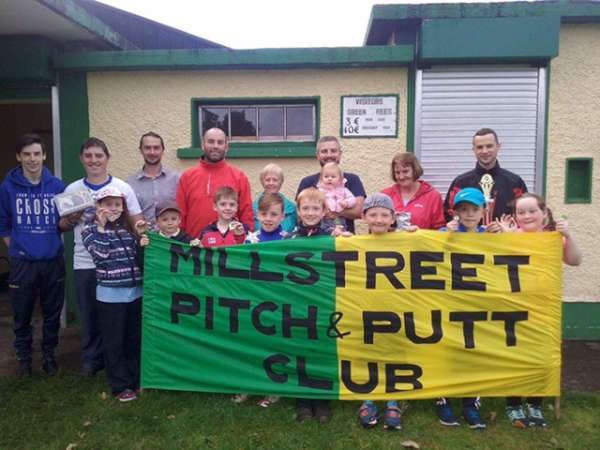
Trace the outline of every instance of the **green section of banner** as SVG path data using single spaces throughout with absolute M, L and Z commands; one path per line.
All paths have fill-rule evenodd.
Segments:
M 335 308 L 335 264 L 322 258 L 335 250 L 335 239 L 323 237 L 208 249 L 195 248 L 151 234 L 151 244 L 145 249 L 142 361 L 142 386 L 148 388 L 229 393 L 267 394 L 313 398 L 337 398 L 339 390 L 336 339 L 327 335 Z

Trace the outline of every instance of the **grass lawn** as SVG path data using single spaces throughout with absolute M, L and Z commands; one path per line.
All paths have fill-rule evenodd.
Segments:
M 259 408 L 254 398 L 242 405 L 231 404 L 229 396 L 167 391 L 146 391 L 138 401 L 121 405 L 109 396 L 104 378 L 86 379 L 69 373 L 50 378 L 38 375 L 26 380 L 0 377 L 0 450 L 33 449 L 260 449 L 357 449 L 361 448 L 398 449 L 402 441 L 414 440 L 424 449 L 600 449 L 600 393 L 566 393 L 562 400 L 562 419 L 555 421 L 550 400 L 543 408 L 549 424 L 548 429 L 517 430 L 510 427 L 504 414 L 503 399 L 488 399 L 484 401 L 483 415 L 489 420 L 491 412 L 497 412 L 497 417 L 484 432 L 475 432 L 465 427 L 447 429 L 437 423 L 431 401 L 410 402 L 404 417 L 404 431 L 384 432 L 381 428 L 363 431 L 356 419 L 357 402 L 333 402 L 334 416 L 331 422 L 321 426 L 313 421 L 300 424 L 294 421 L 293 401 L 285 399 L 268 409 Z

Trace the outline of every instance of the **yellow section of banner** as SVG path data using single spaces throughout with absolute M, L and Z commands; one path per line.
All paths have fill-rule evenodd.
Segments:
M 380 236 L 359 236 L 348 239 L 336 239 L 338 287 L 336 291 L 336 310 L 340 313 L 335 327 L 338 334 L 338 351 L 341 399 L 412 399 L 478 396 L 554 396 L 560 394 L 562 241 L 557 232 L 497 234 L 420 231 L 415 233 L 390 233 Z

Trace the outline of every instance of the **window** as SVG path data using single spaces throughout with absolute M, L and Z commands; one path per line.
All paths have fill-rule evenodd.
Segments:
M 592 181 L 592 158 L 568 158 L 566 161 L 565 198 L 565 203 L 591 203 Z
M 299 158 L 314 157 L 316 144 L 319 138 L 320 108 L 320 96 L 308 97 L 216 98 L 191 98 L 191 147 L 177 148 L 177 157 L 184 159 L 196 159 L 204 155 L 201 146 L 203 133 L 208 129 L 215 127 L 222 129 L 228 137 L 229 147 L 227 158 Z
M 201 137 L 206 130 L 215 127 L 221 128 L 229 136 L 230 143 L 241 142 L 314 142 L 316 138 L 315 104 L 281 104 L 277 103 L 269 104 L 225 104 L 215 105 L 198 103 L 199 131 Z

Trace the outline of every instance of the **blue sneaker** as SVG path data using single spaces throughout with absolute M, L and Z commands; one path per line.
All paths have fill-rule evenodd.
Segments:
M 451 406 L 445 398 L 440 398 L 436 403 L 437 413 L 440 423 L 445 426 L 459 426 L 460 424 L 458 420 L 454 414 Z
M 507 415 L 513 427 L 521 429 L 524 429 L 528 427 L 529 423 L 524 413 L 522 406 L 518 405 L 519 406 L 507 406 L 506 409 Z
M 402 430 L 402 423 L 401 410 L 396 402 L 388 402 L 385 412 L 384 417 L 384 430 Z
M 374 403 L 367 401 L 360 406 L 359 412 L 359 420 L 361 424 L 364 428 L 370 428 L 374 427 L 378 424 L 379 418 L 379 414 L 377 408 Z
M 535 405 L 527 403 L 526 406 L 528 422 L 528 425 L 531 427 L 535 426 L 540 427 L 546 427 L 547 425 L 542 413 L 541 405 Z
M 486 425 L 481 418 L 479 411 L 475 406 L 468 406 L 463 409 L 463 416 L 469 427 L 470 428 L 476 430 L 484 430 L 486 427 Z

